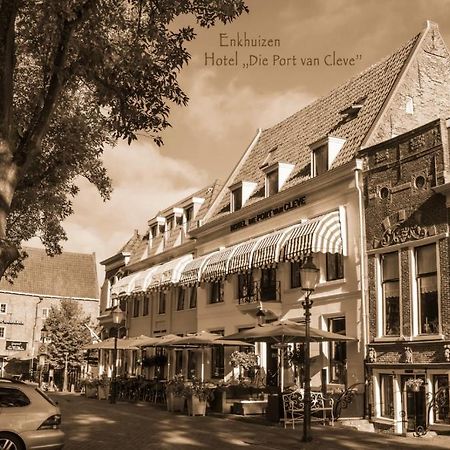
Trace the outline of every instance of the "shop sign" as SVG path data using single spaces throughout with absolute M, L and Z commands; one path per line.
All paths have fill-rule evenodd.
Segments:
M 27 342 L 15 341 L 6 341 L 6 350 L 19 351 L 25 351 L 27 346 Z
M 11 325 L 24 325 L 24 323 L 23 321 L 13 320 L 8 320 L 2 319 L 1 321 L 0 319 L 0 324 Z
M 296 199 L 287 202 L 283 204 L 273 208 L 269 209 L 249 218 L 233 224 L 230 227 L 230 231 L 232 232 L 271 218 L 276 216 L 280 214 L 305 205 L 306 201 L 305 195 Z

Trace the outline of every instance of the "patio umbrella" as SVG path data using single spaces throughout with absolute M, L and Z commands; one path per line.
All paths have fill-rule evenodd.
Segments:
M 84 346 L 83 349 L 88 350 L 94 349 L 113 350 L 114 348 L 114 338 L 109 338 L 102 341 L 90 344 Z M 123 338 L 125 339 L 117 339 L 117 349 L 124 350 L 137 350 L 138 348 L 136 342 L 133 338 L 129 339 Z
M 263 342 L 275 344 L 280 350 L 281 376 L 280 385 L 282 391 L 284 387 L 283 373 L 284 367 L 284 355 L 287 344 L 298 342 L 305 342 L 306 334 L 306 327 L 304 324 L 286 320 L 281 320 L 272 323 L 256 325 L 256 327 L 223 337 L 222 340 L 234 340 L 239 339 L 251 342 Z M 343 335 L 322 330 L 310 327 L 310 333 L 309 342 L 357 341 L 357 339 Z
M 200 332 L 180 338 L 173 342 L 171 345 L 176 346 L 195 346 L 202 347 L 201 374 L 201 381 L 204 382 L 204 351 L 206 347 L 215 345 L 242 346 L 249 346 L 248 342 L 244 342 L 239 340 L 229 340 L 231 339 L 224 340 L 222 336 L 218 334 L 212 333 L 205 331 L 200 331 Z
M 234 334 L 222 337 L 223 340 L 233 340 L 240 339 L 249 342 L 263 342 L 283 344 L 305 341 L 305 337 L 306 325 L 288 320 L 284 320 L 255 326 L 254 328 L 244 330 Z M 358 341 L 355 338 L 310 327 L 310 342 L 350 341 Z

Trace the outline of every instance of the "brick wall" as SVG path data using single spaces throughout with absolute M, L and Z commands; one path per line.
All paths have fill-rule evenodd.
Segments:
M 401 268 L 400 280 L 401 296 L 402 336 L 411 337 L 412 310 L 410 276 L 409 246 L 411 242 L 419 244 L 421 240 L 446 232 L 448 228 L 448 215 L 445 197 L 434 192 L 433 188 L 445 182 L 444 151 L 448 151 L 441 139 L 441 130 L 446 130 L 441 120 L 435 121 L 371 148 L 362 151 L 364 162 L 364 182 L 367 250 L 381 249 L 386 252 L 398 250 Z M 439 265 L 440 281 L 441 321 L 443 333 L 450 339 L 450 302 L 449 243 L 447 238 L 439 239 Z M 369 331 L 371 342 L 376 336 L 377 313 L 376 308 L 376 254 L 370 254 L 368 260 L 369 298 Z M 427 362 L 442 361 L 443 343 L 434 344 L 413 344 L 413 354 L 417 353 L 416 362 Z M 383 350 L 380 362 L 401 362 L 404 346 L 410 343 L 391 343 Z

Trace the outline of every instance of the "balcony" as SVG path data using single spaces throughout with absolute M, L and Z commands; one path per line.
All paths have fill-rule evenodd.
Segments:
M 247 289 L 243 288 L 238 299 L 238 304 L 241 305 L 252 304 L 260 302 L 281 302 L 281 296 L 280 281 L 274 281 L 270 283 L 266 283 L 262 284 L 261 281 L 256 281 L 249 285 Z

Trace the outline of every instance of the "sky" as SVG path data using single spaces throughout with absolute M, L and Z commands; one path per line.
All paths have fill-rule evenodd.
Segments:
M 450 47 L 450 0 L 246 0 L 251 11 L 232 23 L 207 29 L 197 29 L 197 38 L 187 46 L 193 58 L 180 74 L 179 82 L 191 100 L 186 108 L 173 106 L 170 120 L 172 127 L 163 133 L 165 146 L 158 148 L 144 134 L 130 146 L 120 141 L 115 148 L 105 149 L 104 162 L 113 181 L 114 190 L 110 201 L 104 203 L 92 185 L 82 179 L 79 183 L 81 190 L 74 202 L 74 214 L 63 224 L 69 239 L 62 245 L 65 251 L 95 253 L 98 262 L 115 254 L 130 237 L 135 229 L 145 232 L 147 221 L 155 216 L 158 212 L 217 179 L 225 181 L 260 127 L 267 128 L 287 117 L 391 53 L 423 29 L 427 19 L 437 22 L 446 43 Z M 230 46 L 237 38 L 260 39 L 260 47 Z M 104 279 L 103 267 L 98 265 L 99 283 Z M 189 23 L 188 17 L 179 23 Z M 269 39 L 275 46 L 268 47 Z

